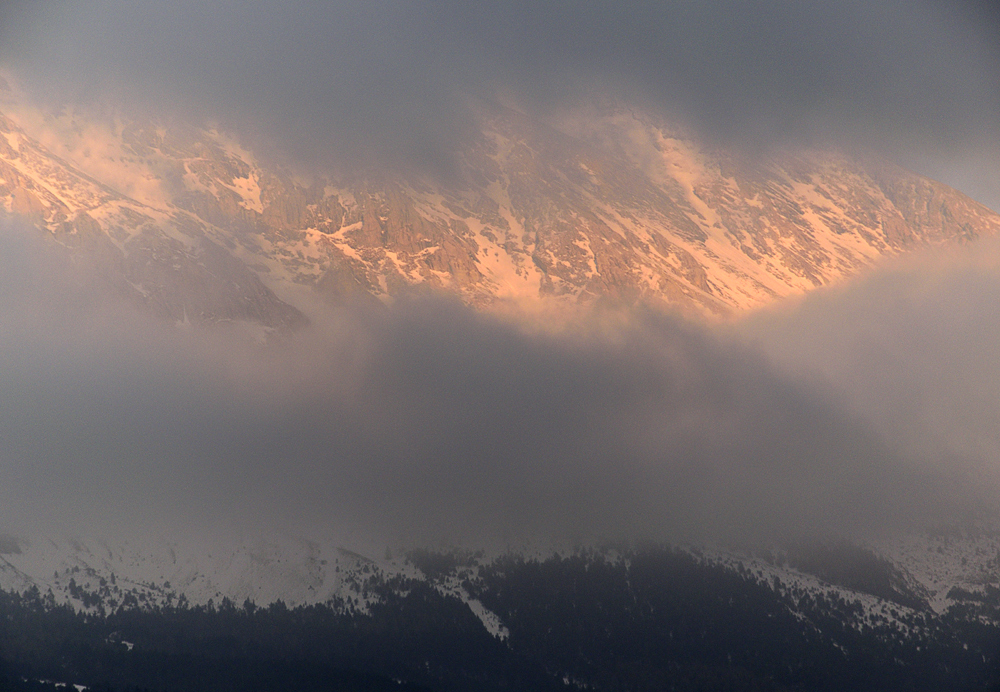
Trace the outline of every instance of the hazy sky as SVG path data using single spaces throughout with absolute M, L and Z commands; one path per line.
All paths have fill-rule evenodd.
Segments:
M 495 97 L 541 114 L 587 102 L 597 90 L 666 111 L 720 144 L 760 150 L 776 144 L 816 143 L 879 148 L 910 165 L 956 184 L 1000 208 L 1000 121 L 1000 23 L 991 3 L 968 0 L 774 0 L 667 1 L 525 0 L 502 2 L 284 0 L 280 2 L 114 0 L 41 2 L 7 0 L 0 5 L 0 57 L 53 99 L 116 99 L 168 111 L 212 117 L 271 142 L 293 159 L 442 164 L 468 121 L 461 99 L 468 95 Z
M 893 270 L 843 292 L 831 292 L 725 332 L 639 311 L 610 329 L 596 318 L 559 334 L 528 332 L 447 301 L 426 298 L 379 313 L 337 312 L 281 347 L 262 351 L 214 333 L 178 333 L 76 289 L 81 276 L 22 230 L 4 224 L 0 234 L 0 523 L 20 529 L 48 521 L 79 527 L 110 518 L 129 525 L 159 516 L 196 523 L 226 516 L 245 522 L 367 526 L 403 540 L 633 537 L 772 536 L 803 531 L 855 531 L 957 516 L 991 502 L 1000 456 L 995 346 L 1000 340 L 1000 287 L 991 250 Z M 112 101 L 171 115 L 214 117 L 311 166 L 338 161 L 441 167 L 469 120 L 462 101 L 469 95 L 496 98 L 545 116 L 584 104 L 594 93 L 610 94 L 674 114 L 714 143 L 758 152 L 795 143 L 870 146 L 950 177 L 998 207 L 997 166 L 998 63 L 994 18 L 985 6 L 937 2 L 431 2 L 66 2 L 0 4 L 0 58 L 40 95 L 55 101 Z

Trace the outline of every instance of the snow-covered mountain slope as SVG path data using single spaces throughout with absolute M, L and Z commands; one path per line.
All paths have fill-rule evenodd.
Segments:
M 43 595 L 52 594 L 53 601 L 87 612 L 111 612 L 123 607 L 151 608 L 164 606 L 219 604 L 226 600 L 240 606 L 246 601 L 262 606 L 280 601 L 289 606 L 322 604 L 364 612 L 376 596 L 376 588 L 392 578 L 425 579 L 425 574 L 402 553 L 362 548 L 368 555 L 343 547 L 336 541 L 317 541 L 290 534 L 258 534 L 240 539 L 209 539 L 205 535 L 183 538 L 146 535 L 124 539 L 56 538 L 49 534 L 36 538 L 0 536 L 0 590 L 18 593 L 36 590 Z M 502 637 L 503 625 L 460 585 L 470 574 L 469 570 L 453 572 L 436 584 L 442 593 L 459 597 L 467 603 L 489 632 Z
M 60 600 L 88 609 L 99 603 L 110 610 L 122 605 L 162 605 L 183 600 L 196 605 L 227 598 L 240 604 L 247 599 L 262 605 L 280 600 L 290 604 L 324 603 L 347 597 L 359 598 L 377 563 L 372 559 L 345 548 L 289 536 L 256 537 L 230 542 L 199 537 L 186 540 L 145 535 L 140 538 L 114 540 L 75 538 L 6 539 L 6 547 L 0 558 L 1 588 L 22 592 L 36 586 L 43 594 L 51 590 Z M 384 569 L 398 564 L 386 559 Z
M 276 329 L 290 328 L 304 321 L 298 311 L 278 300 L 253 272 L 210 237 L 203 222 L 191 215 L 169 208 L 156 208 L 127 197 L 57 157 L 0 114 L 0 190 L 6 210 L 46 231 L 53 244 L 91 267 L 94 275 L 114 292 L 161 315 L 179 321 L 248 321 Z
M 416 287 L 448 292 L 477 307 L 564 305 L 602 300 L 663 303 L 698 315 L 736 313 L 851 276 L 881 260 L 920 246 L 963 241 L 997 232 L 1000 216 L 956 191 L 883 162 L 863 162 L 832 153 L 808 152 L 748 163 L 709 149 L 655 119 L 611 106 L 596 115 L 544 124 L 494 104 L 478 104 L 479 133 L 458 145 L 456 172 L 447 182 L 368 171 L 305 179 L 265 163 L 220 131 L 73 112 L 47 113 L 29 106 L 9 87 L 0 86 L 0 204 L 7 212 L 31 221 L 63 246 L 95 256 L 121 292 L 177 321 L 251 321 L 272 330 L 295 326 L 315 293 L 337 302 L 355 296 L 385 300 Z
M 230 602 L 238 606 L 248 602 L 262 606 L 280 601 L 289 606 L 319 604 L 364 613 L 392 584 L 424 579 L 442 594 L 462 599 L 493 636 L 507 636 L 504 622 L 475 598 L 475 585 L 482 572 L 502 556 L 467 552 L 392 551 L 368 546 L 363 553 L 342 547 L 336 540 L 312 540 L 285 533 L 231 540 L 212 540 L 200 537 L 111 539 L 0 537 L 0 590 L 21 593 L 37 590 L 42 596 L 85 612 L 108 613 L 123 607 L 150 608 Z M 698 546 L 683 549 L 703 564 L 730 570 L 773 589 L 792 609 L 826 599 L 844 603 L 845 625 L 859 629 L 886 627 L 904 636 L 922 631 L 937 617 L 952 616 L 996 623 L 997 609 L 991 607 L 1000 584 L 1000 532 L 982 529 L 918 534 L 866 546 L 838 543 L 751 550 Z M 558 555 L 569 557 L 576 551 L 525 551 L 523 559 L 544 561 Z M 630 559 L 628 551 L 590 552 L 590 559 L 617 561 Z

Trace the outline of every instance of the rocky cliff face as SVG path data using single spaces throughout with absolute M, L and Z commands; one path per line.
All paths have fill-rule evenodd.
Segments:
M 950 188 L 883 162 L 863 162 L 831 153 L 804 153 L 751 163 L 700 148 L 696 142 L 643 115 L 609 108 L 599 116 L 549 126 L 493 104 L 479 106 L 480 134 L 461 149 L 456 177 L 446 184 L 424 179 L 365 175 L 306 180 L 265 164 L 218 131 L 37 111 L 26 106 L 8 88 L 0 108 L 0 205 L 46 232 L 54 244 L 96 263 L 121 294 L 179 322 L 250 322 L 272 330 L 290 329 L 306 320 L 294 305 L 304 286 L 333 301 L 388 299 L 415 288 L 447 292 L 478 308 L 648 300 L 698 314 L 733 314 L 846 278 L 882 259 L 922 246 L 965 241 L 1000 230 L 1000 216 Z

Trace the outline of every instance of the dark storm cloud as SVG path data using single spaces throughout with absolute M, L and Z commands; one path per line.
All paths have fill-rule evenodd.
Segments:
M 347 312 L 317 323 L 295 341 L 264 350 L 222 333 L 188 333 L 146 320 L 107 300 L 89 301 L 73 286 L 86 277 L 21 233 L 3 233 L 0 308 L 0 522 L 13 531 L 52 525 L 86 533 L 96 526 L 201 526 L 224 520 L 252 528 L 291 526 L 312 533 L 347 527 L 406 542 L 717 538 L 751 538 L 882 529 L 951 516 L 978 500 L 960 469 L 911 458 L 905 446 L 887 443 L 839 404 L 827 388 L 779 372 L 756 352 L 679 321 L 650 313 L 590 322 L 556 333 L 528 333 L 449 301 L 425 299 L 375 313 Z
M 996 15 L 984 4 L 890 0 L 681 2 L 565 0 L 502 2 L 317 2 L 289 0 L 280 3 L 202 2 L 67 2 L 6 2 L 0 22 L 0 58 L 62 98 L 105 98 L 108 93 L 165 111 L 191 111 L 264 135 L 295 158 L 383 163 L 388 159 L 440 165 L 470 122 L 461 102 L 465 95 L 499 97 L 540 114 L 582 104 L 598 90 L 672 113 L 718 143 L 758 150 L 773 145 L 821 142 L 880 147 L 941 174 L 973 157 L 989 170 L 982 148 L 998 137 Z

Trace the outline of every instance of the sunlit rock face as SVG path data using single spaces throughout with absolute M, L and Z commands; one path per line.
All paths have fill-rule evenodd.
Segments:
M 863 162 L 832 153 L 802 153 L 749 162 L 706 149 L 655 119 L 617 108 L 545 125 L 515 111 L 487 103 L 476 106 L 481 130 L 458 149 L 455 174 L 446 181 L 368 171 L 307 179 L 263 162 L 220 131 L 37 110 L 6 89 L 0 119 L 0 201 L 8 212 L 32 223 L 77 257 L 87 255 L 122 294 L 177 322 L 247 322 L 278 332 L 306 322 L 300 310 L 313 299 L 384 301 L 414 289 L 451 293 L 476 308 L 564 306 L 604 301 L 627 305 L 641 300 L 698 315 L 735 314 L 851 276 L 881 260 L 922 246 L 960 242 L 997 232 L 999 215 L 948 187 L 882 162 Z

